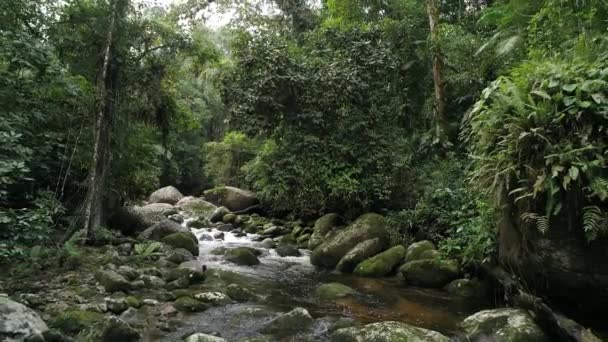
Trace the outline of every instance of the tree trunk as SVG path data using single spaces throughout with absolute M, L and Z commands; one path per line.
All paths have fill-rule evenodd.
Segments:
M 429 21 L 431 42 L 432 66 L 432 70 L 434 85 L 435 102 L 434 109 L 436 116 L 437 137 L 444 137 L 447 133 L 447 104 L 445 86 L 445 82 L 442 75 L 443 69 L 443 60 L 438 43 L 438 29 L 440 13 L 438 2 L 437 0 L 427 0 L 427 9 Z
M 111 130 L 113 100 L 112 99 L 112 80 L 109 76 L 111 65 L 112 54 L 115 31 L 117 11 L 117 2 L 121 0 L 111 0 L 110 20 L 103 52 L 103 61 L 97 87 L 96 114 L 92 163 L 88 178 L 88 186 L 83 209 L 83 228 L 85 233 L 84 242 L 94 240 L 96 231 L 102 223 L 103 195 L 109 162 L 110 128 Z

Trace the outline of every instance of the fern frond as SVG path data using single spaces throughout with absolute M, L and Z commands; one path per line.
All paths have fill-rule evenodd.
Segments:
M 534 213 L 526 213 L 521 216 L 521 218 L 526 222 L 535 224 L 536 228 L 543 234 L 544 234 L 549 230 L 550 226 L 550 222 L 549 217 L 541 215 Z
M 584 208 L 583 219 L 583 228 L 586 237 L 588 241 L 592 241 L 596 239 L 600 234 L 605 233 L 608 229 L 608 215 L 602 211 L 599 207 L 595 206 L 589 206 Z

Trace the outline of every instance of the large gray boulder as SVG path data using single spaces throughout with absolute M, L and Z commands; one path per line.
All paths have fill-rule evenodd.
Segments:
M 333 269 L 345 255 L 362 241 L 378 238 L 383 247 L 387 245 L 389 240 L 384 218 L 380 215 L 372 213 L 368 213 L 361 216 L 354 222 L 346 228 L 324 242 L 315 249 L 311 255 L 311 263 L 315 265 Z
M 218 187 L 204 192 L 204 197 L 211 202 L 221 206 L 224 206 L 232 212 L 241 211 L 258 204 L 259 201 L 255 193 L 246 190 L 228 186 L 221 187 Z
M 339 216 L 335 213 L 331 213 L 323 216 L 316 220 L 312 233 L 309 239 L 308 246 L 309 250 L 313 250 L 322 243 L 327 234 L 338 224 L 339 220 Z
M 22 304 L 13 301 L 4 295 L 0 295 L 0 341 L 14 342 L 12 341 L 21 341 L 29 335 L 43 333 L 49 330 L 45 323 L 36 312 Z
M 157 190 L 150 195 L 149 200 L 150 203 L 165 203 L 169 204 L 174 205 L 184 197 L 179 190 L 172 186 L 168 186 Z
M 178 203 L 177 201 L 176 207 L 185 212 L 191 216 L 205 217 L 203 218 L 209 219 L 217 208 L 216 206 L 209 202 L 204 200 L 204 199 L 191 196 L 183 197 Z
M 336 330 L 331 336 L 331 342 L 447 342 L 449 338 L 437 332 L 413 326 L 405 323 L 392 321 L 385 322 L 381 322 L 369 324 L 362 326 L 349 327 Z
M 411 285 L 424 287 L 439 288 L 444 286 L 458 277 L 459 273 L 458 263 L 452 260 L 432 259 L 411 261 L 404 264 L 400 269 L 401 274 L 407 283 Z
M 111 226 L 120 229 L 123 234 L 130 235 L 141 231 L 161 221 L 165 220 L 172 215 L 177 214 L 177 209 L 172 205 L 164 203 L 155 203 L 142 206 L 123 207 L 117 210 L 110 218 L 109 222 Z
M 336 267 L 337 270 L 343 272 L 352 272 L 358 264 L 366 259 L 371 257 L 382 251 L 384 245 L 379 238 L 375 238 L 366 240 L 358 244 L 343 257 L 340 261 Z
M 189 229 L 171 220 L 166 219 L 153 225 L 146 229 L 138 235 L 138 240 L 149 240 L 160 241 L 167 236 L 172 234 L 179 233 L 191 233 Z
M 501 341 L 524 342 L 541 342 L 549 340 L 542 330 L 538 327 L 532 318 L 524 310 L 509 308 L 496 309 L 480 311 L 466 318 L 460 325 L 467 334 L 467 339 L 473 341 Z

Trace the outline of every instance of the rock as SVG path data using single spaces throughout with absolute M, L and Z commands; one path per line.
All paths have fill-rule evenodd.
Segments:
M 101 270 L 96 273 L 95 277 L 100 284 L 104 287 L 107 292 L 115 292 L 122 291 L 126 292 L 131 289 L 131 285 L 127 279 L 121 275 L 114 271 L 110 270 Z
M 434 331 L 416 327 L 405 323 L 392 321 L 380 322 L 361 326 L 344 328 L 336 330 L 331 336 L 331 342 L 362 342 L 366 341 L 375 342 L 425 342 L 429 341 L 436 342 L 446 342 L 449 340 L 446 336 Z
M 179 232 L 167 236 L 162 239 L 162 242 L 176 248 L 183 248 L 187 250 L 196 256 L 199 255 L 199 250 L 198 241 L 194 235 L 190 232 Z
M 176 205 L 179 209 L 185 212 L 190 216 L 197 216 L 205 218 L 207 221 L 217 207 L 211 203 L 199 198 L 188 196 L 180 200 Z
M 129 266 L 120 266 L 116 272 L 123 276 L 127 279 L 131 281 L 135 280 L 136 279 L 140 276 L 140 272 L 133 268 Z
M 98 312 L 88 311 L 84 310 L 68 309 L 54 316 L 48 323 L 51 327 L 69 335 L 75 335 L 84 330 L 103 321 L 104 319 L 104 315 Z
M 311 235 L 312 234 L 304 234 L 300 236 L 299 236 L 296 241 L 298 245 L 299 246 L 303 246 L 300 248 L 308 248 L 308 243 L 310 239 Z
M 226 294 L 233 300 L 239 302 L 244 302 L 252 300 L 256 298 L 256 297 L 253 293 L 246 289 L 236 284 L 231 284 L 227 286 L 226 290 Z
M 244 210 L 259 203 L 259 201 L 254 193 L 250 191 L 228 186 L 225 186 L 205 191 L 204 196 L 210 201 L 219 205 L 224 206 L 231 211 L 235 212 Z
M 163 274 L 158 268 L 154 267 L 149 267 L 141 269 L 142 274 L 147 275 L 151 275 L 159 277 L 162 277 Z
M 467 334 L 467 339 L 473 341 L 483 340 L 484 341 L 504 341 L 527 342 L 536 342 L 549 341 L 548 338 L 529 315 L 523 309 L 501 308 L 500 309 L 484 310 L 467 317 L 461 324 L 461 326 Z
M 319 298 L 324 301 L 332 301 L 341 298 L 349 296 L 354 294 L 355 290 L 345 285 L 338 283 L 329 283 L 327 284 L 322 284 L 317 288 L 316 293 Z
M 133 328 L 128 324 L 122 320 L 114 317 L 110 317 L 103 325 L 101 329 L 97 335 L 91 339 L 92 341 L 107 342 L 115 342 L 119 341 L 124 342 L 132 342 L 139 341 L 141 337 L 138 331 Z
M 153 289 L 158 289 L 163 288 L 166 286 L 166 282 L 162 279 L 160 277 L 149 275 L 141 275 L 139 279 L 143 281 L 146 288 Z
M 383 244 L 378 238 L 366 240 L 358 244 L 345 255 L 340 261 L 336 267 L 337 270 L 343 272 L 352 272 L 358 264 L 368 258 L 373 256 L 382 251 Z
M 276 248 L 276 252 L 282 257 L 293 256 L 293 257 L 297 257 L 301 256 L 301 252 L 295 247 L 291 245 L 281 245 Z
M 413 261 L 417 260 L 426 259 L 431 259 L 427 257 L 423 257 L 423 253 L 432 250 L 436 250 L 435 245 L 431 242 L 427 240 L 423 240 L 425 241 L 420 241 L 412 244 L 408 247 L 405 258 L 405 262 Z
M 360 263 L 354 270 L 354 274 L 365 277 L 382 277 L 388 275 L 394 271 L 396 267 L 400 265 L 406 253 L 405 247 L 399 245 L 368 259 Z
M 361 216 L 353 223 L 314 249 L 311 255 L 311 264 L 328 268 L 334 268 L 343 257 L 360 242 L 370 239 L 378 238 L 383 246 L 386 246 L 388 239 L 388 234 L 386 230 L 384 218 L 381 215 L 370 213 Z
M 308 246 L 310 250 L 313 250 L 320 245 L 325 237 L 331 230 L 334 227 L 338 224 L 339 220 L 339 216 L 335 213 L 331 213 L 323 216 L 316 221 L 314 226 L 313 231 L 310 237 Z
M 223 240 L 225 239 L 225 233 L 221 232 L 218 232 L 213 235 L 213 237 L 214 239 Z
M 461 297 L 474 298 L 483 298 L 487 295 L 488 291 L 485 285 L 480 281 L 476 279 L 458 279 L 451 282 L 444 287 L 444 290 L 453 295 Z
M 131 283 L 131 288 L 134 290 L 140 290 L 145 288 L 146 287 L 144 282 L 141 280 L 136 280 L 132 282 Z
M 231 213 L 228 213 L 224 215 L 222 219 L 222 222 L 226 224 L 233 223 L 234 223 L 237 217 L 236 215 Z
M 256 265 L 260 263 L 259 259 L 254 255 L 250 249 L 242 247 L 231 249 L 226 252 L 225 257 L 226 260 L 239 265 L 244 265 L 249 266 Z
M 201 293 L 194 295 L 194 298 L 202 302 L 215 306 L 225 305 L 230 303 L 231 299 L 226 295 L 220 292 L 203 292 L 205 293 Z
M 450 260 L 426 259 L 407 262 L 400 269 L 400 271 L 407 283 L 416 286 L 440 288 L 444 286 L 451 281 L 457 278 L 459 274 L 459 270 L 457 262 Z
M 306 309 L 299 307 L 285 313 L 279 315 L 270 321 L 262 330 L 264 333 L 273 333 L 288 334 L 307 329 L 313 324 L 314 320 Z
M 218 337 L 211 335 L 200 333 L 196 333 L 189 336 L 185 339 L 185 342 L 226 342 L 226 340 L 220 337 Z
M 174 205 L 184 197 L 179 190 L 172 186 L 168 186 L 157 190 L 150 195 L 149 200 L 150 203 L 165 203 L 169 204 Z
M 194 219 L 187 222 L 186 225 L 189 228 L 202 229 L 211 227 L 211 223 L 207 218 L 203 217 L 198 217 Z
M 163 220 L 167 220 L 169 215 L 177 214 L 177 210 L 172 205 L 163 203 L 156 203 L 143 206 L 121 207 L 111 216 L 109 222 L 110 226 L 120 229 L 123 234 L 128 235 L 141 231 Z
M 263 236 L 274 237 L 278 236 L 282 234 L 282 228 L 278 226 L 270 226 L 262 231 L 261 235 Z
M 270 238 L 267 238 L 262 241 L 256 244 L 256 247 L 271 249 L 276 247 L 276 243 Z
M 420 254 L 418 258 L 419 260 L 430 259 L 439 259 L 443 256 L 442 255 L 438 250 L 426 250 Z
M 204 281 L 206 276 L 205 273 L 205 268 L 204 264 L 200 261 L 196 260 L 191 260 L 193 261 L 184 262 L 179 265 L 178 269 L 182 270 L 186 270 L 188 271 L 187 275 L 191 283 L 196 283 Z
M 184 218 L 182 215 L 178 214 L 176 214 L 168 216 L 168 219 L 175 222 L 179 224 L 183 223 L 185 219 Z
M 134 296 L 127 296 L 125 299 L 125 300 L 129 307 L 136 308 L 140 308 L 143 304 L 143 302 L 138 298 Z
M 186 233 L 190 233 L 190 230 L 171 220 L 166 219 L 154 224 L 146 229 L 138 235 L 138 240 L 147 240 L 162 241 L 163 238 L 169 235 L 181 232 Z
M 229 249 L 226 247 L 223 246 L 215 248 L 210 251 L 209 250 L 209 254 L 214 255 L 224 255 Z
M 230 212 L 227 208 L 222 206 L 215 209 L 209 218 L 210 222 L 214 223 L 222 221 L 224 216 L 230 213 Z
M 116 314 L 119 314 L 123 312 L 129 308 L 129 304 L 127 302 L 124 298 L 111 298 L 105 297 L 104 300 L 106 306 L 109 311 Z
M 193 298 L 189 297 L 179 297 L 174 303 L 175 308 L 179 311 L 184 312 L 200 312 L 204 311 L 210 306 Z
M 234 228 L 235 227 L 231 224 L 227 224 L 221 223 L 216 225 L 216 229 L 223 232 L 229 232 L 233 230 Z
M 174 305 L 170 304 L 171 303 L 167 303 L 162 305 L 160 311 L 161 315 L 166 316 L 170 316 L 174 315 L 178 312 Z
M 22 304 L 13 301 L 6 296 L 0 294 L 0 340 L 5 341 L 18 341 L 23 340 L 26 336 L 34 334 L 41 334 L 49 330 L 45 323 L 36 312 Z
M 199 237 L 199 241 L 213 241 L 214 239 L 211 235 L 207 234 L 203 234 Z
M 195 260 L 194 256 L 191 252 L 186 249 L 182 248 L 176 248 L 175 250 L 171 251 L 167 258 L 170 261 L 177 264 L 188 261 Z
M 145 305 L 150 306 L 156 306 L 160 305 L 160 302 L 158 300 L 152 299 L 145 299 L 141 302 Z

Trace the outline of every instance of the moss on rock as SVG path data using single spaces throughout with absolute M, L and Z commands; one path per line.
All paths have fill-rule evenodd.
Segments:
M 365 277 L 380 277 L 385 276 L 394 271 L 397 266 L 402 262 L 406 252 L 405 247 L 399 245 L 368 259 L 360 263 L 354 270 L 354 274 Z

